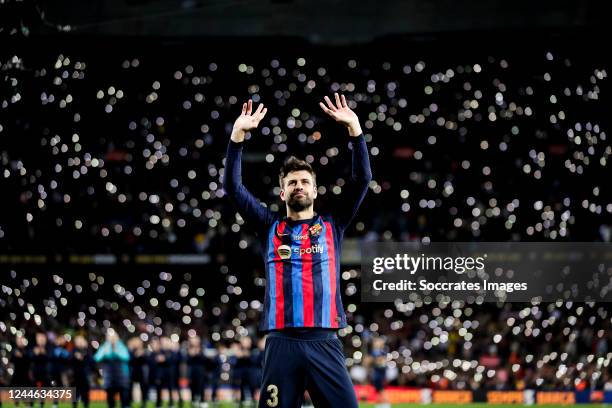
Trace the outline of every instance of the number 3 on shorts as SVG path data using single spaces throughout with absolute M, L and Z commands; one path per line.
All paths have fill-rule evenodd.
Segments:
M 272 407 L 276 407 L 278 404 L 278 388 L 275 384 L 271 384 L 267 386 L 266 391 L 271 394 L 270 395 L 271 398 L 270 398 L 266 400 L 267 406 Z

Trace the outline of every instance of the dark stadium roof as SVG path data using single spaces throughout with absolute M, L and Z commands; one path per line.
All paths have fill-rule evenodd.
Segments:
M 560 29 L 604 29 L 606 23 L 598 1 L 512 1 L 496 0 L 463 2 L 459 3 L 449 0 L 421 1 L 374 1 L 268 0 L 196 0 L 166 1 L 156 0 L 92 1 L 66 0 L 60 1 L 26 0 L 21 2 L 10 1 L 0 4 L 1 21 L 9 21 L 17 15 L 31 33 L 47 34 L 59 29 L 79 34 L 172 37 L 207 36 L 277 36 L 300 37 L 315 43 L 336 44 L 365 42 L 388 35 L 401 34 L 429 34 L 459 31 L 484 30 L 514 30 L 537 29 L 546 31 Z

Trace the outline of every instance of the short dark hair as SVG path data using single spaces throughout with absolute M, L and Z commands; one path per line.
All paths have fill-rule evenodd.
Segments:
M 284 187 L 283 183 L 283 179 L 291 172 L 304 170 L 308 172 L 312 175 L 314 184 L 316 185 L 316 175 L 312 167 L 307 161 L 301 160 L 294 156 L 289 156 L 285 161 L 283 165 L 280 170 L 279 177 L 279 183 L 282 189 Z

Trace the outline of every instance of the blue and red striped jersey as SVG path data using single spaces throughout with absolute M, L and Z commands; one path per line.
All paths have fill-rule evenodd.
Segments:
M 241 179 L 241 165 L 242 143 L 229 142 L 223 183 L 225 191 L 236 206 L 241 215 L 255 230 L 263 240 L 263 252 L 266 274 L 266 288 L 263 312 L 260 322 L 260 331 L 280 330 L 287 328 L 342 328 L 346 326 L 346 317 L 342 303 L 340 284 L 340 267 L 341 245 L 344 231 L 354 217 L 367 191 L 368 185 L 372 177 L 365 140 L 362 134 L 349 144 L 353 154 L 351 178 L 343 187 L 342 197 L 332 213 L 323 215 L 317 214 L 311 219 L 295 220 L 280 216 L 262 205 L 243 185 Z

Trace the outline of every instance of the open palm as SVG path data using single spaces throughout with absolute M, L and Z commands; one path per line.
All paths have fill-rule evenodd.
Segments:
M 257 127 L 262 119 L 263 119 L 267 112 L 267 108 L 264 108 L 264 104 L 260 104 L 257 108 L 255 112 L 252 112 L 252 100 L 249 100 L 248 103 L 244 103 L 242 109 L 241 115 L 237 118 L 234 124 L 234 129 L 242 131 L 247 132 Z
M 343 95 L 339 96 L 339 94 L 335 92 L 335 105 L 328 96 L 325 96 L 324 99 L 326 103 L 320 102 L 319 104 L 325 113 L 326 113 L 336 121 L 346 126 L 348 126 L 358 121 L 358 117 L 348 106 L 346 99 Z

